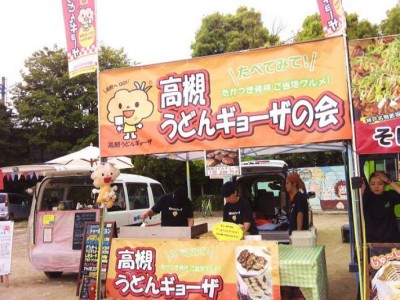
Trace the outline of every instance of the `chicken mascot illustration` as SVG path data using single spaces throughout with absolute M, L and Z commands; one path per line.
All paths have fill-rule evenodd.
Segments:
M 116 196 L 115 191 L 118 190 L 116 186 L 111 187 L 111 183 L 119 176 L 120 170 L 110 163 L 106 163 L 104 164 L 100 164 L 96 169 L 91 175 L 91 179 L 93 179 L 93 185 L 98 189 L 93 189 L 92 192 L 94 194 L 98 194 L 97 200 L 96 202 L 102 207 L 106 206 L 108 208 L 112 207 L 114 200 L 115 202 Z

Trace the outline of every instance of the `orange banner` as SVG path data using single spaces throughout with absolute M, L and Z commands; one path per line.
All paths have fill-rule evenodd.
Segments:
M 106 285 L 106 296 L 118 299 L 147 299 L 151 298 L 168 299 L 235 299 L 236 294 L 238 298 L 249 299 L 255 299 L 255 294 L 260 299 L 280 299 L 279 259 L 278 246 L 276 242 L 268 241 L 246 241 L 220 242 L 216 240 L 172 240 L 148 239 L 144 240 L 115 238 L 112 242 Z
M 282 46 L 266 49 L 259 49 L 146 66 L 104 71 L 100 72 L 99 90 L 100 98 L 100 148 L 102 157 L 220 149 L 233 149 L 262 146 L 288 145 L 351 139 L 351 131 L 343 37 L 336 37 L 316 41 Z

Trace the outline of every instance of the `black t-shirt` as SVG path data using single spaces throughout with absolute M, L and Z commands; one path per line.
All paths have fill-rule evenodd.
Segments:
M 235 203 L 225 203 L 223 211 L 223 221 L 229 222 L 237 224 L 243 224 L 248 222 L 251 223 L 249 230 L 250 235 L 258 235 L 258 230 L 255 224 L 255 222 L 252 214 L 252 210 L 249 202 L 245 199 L 239 198 L 239 201 Z
M 368 189 L 364 191 L 363 199 L 363 203 L 367 242 L 374 243 L 396 243 L 400 242 L 400 233 L 397 224 L 396 217 L 394 211 L 394 207 L 396 204 L 400 204 L 400 196 L 397 192 L 392 190 L 388 191 L 385 191 L 383 195 L 375 195 Z
M 308 204 L 307 197 L 304 193 L 300 192 L 297 192 L 294 197 L 293 203 L 292 203 L 290 211 L 290 228 L 289 233 L 291 234 L 293 230 L 297 230 L 297 217 L 299 212 L 303 212 L 303 222 L 301 230 L 308 230 L 309 228 L 309 223 Z
M 188 226 L 188 218 L 193 218 L 193 210 L 191 201 L 189 199 L 182 203 L 176 203 L 173 198 L 173 194 L 166 194 L 161 197 L 156 204 L 152 207 L 152 211 L 157 214 L 161 212 L 161 226 Z

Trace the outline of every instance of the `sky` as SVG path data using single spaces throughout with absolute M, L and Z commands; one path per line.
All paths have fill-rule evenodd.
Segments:
M 304 19 L 308 16 L 318 12 L 317 0 L 202 0 L 198 1 L 190 0 L 96 0 L 97 18 L 98 42 L 116 49 L 123 48 L 129 59 L 139 62 L 143 65 L 188 59 L 191 53 L 190 45 L 194 42 L 196 31 L 200 28 L 202 19 L 206 16 L 218 12 L 222 14 L 235 14 L 238 7 L 245 6 L 261 13 L 264 26 L 271 31 L 274 24 L 284 27 L 280 34 L 282 40 L 288 39 L 301 29 Z M 24 69 L 24 61 L 35 52 L 46 47 L 53 48 L 54 44 L 61 48 L 66 48 L 66 41 L 62 9 L 62 0 L 20 0 L 16 1 L 1 1 L 0 8 L 1 48 L 0 57 L 0 77 L 6 77 L 8 90 L 17 82 L 21 81 L 20 70 Z M 344 9 L 348 13 L 357 13 L 360 20 L 366 19 L 374 24 L 379 24 L 386 16 L 386 11 L 392 8 L 397 4 L 398 0 L 382 0 L 369 2 L 358 0 L 342 0 Z

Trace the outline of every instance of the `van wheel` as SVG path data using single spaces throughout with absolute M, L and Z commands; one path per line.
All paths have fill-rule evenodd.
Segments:
M 61 276 L 63 272 L 44 272 L 44 273 L 47 277 L 51 279 L 56 278 L 62 277 Z

